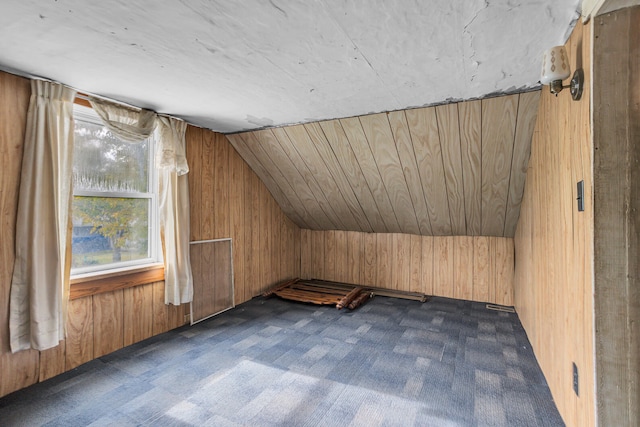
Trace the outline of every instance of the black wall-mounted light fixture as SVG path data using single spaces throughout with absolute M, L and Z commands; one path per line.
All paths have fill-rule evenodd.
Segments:
M 544 52 L 543 57 L 541 77 L 540 81 L 542 84 L 550 86 L 550 92 L 557 96 L 564 88 L 569 88 L 573 100 L 579 100 L 582 95 L 584 79 L 584 73 L 581 68 L 576 70 L 568 86 L 563 86 L 562 81 L 566 79 L 571 75 L 568 55 L 564 46 L 556 46 Z

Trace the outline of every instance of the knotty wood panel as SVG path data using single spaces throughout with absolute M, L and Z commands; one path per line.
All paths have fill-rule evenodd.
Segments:
M 573 70 L 578 66 L 584 70 L 586 84 L 581 101 L 572 101 L 569 94 L 564 91 L 555 98 L 545 86 L 540 94 L 538 115 L 535 125 L 523 196 L 514 240 L 516 256 L 514 291 L 514 304 L 551 390 L 557 407 L 567 425 L 594 426 L 595 422 L 593 291 L 593 182 L 591 160 L 593 145 L 591 141 L 590 112 L 591 23 L 584 25 L 578 23 L 566 45 Z M 576 212 L 576 183 L 581 180 L 585 182 L 585 212 Z M 579 397 L 572 390 L 572 362 L 577 365 L 579 373 Z M 520 105 L 528 101 L 521 94 Z M 610 103 L 603 103 L 602 107 L 608 111 Z M 620 48 L 617 40 L 610 49 Z M 606 423 L 602 425 L 624 425 L 616 422 Z M 616 28 L 625 28 L 617 22 Z M 604 112 L 594 117 L 606 116 Z M 613 190 L 617 185 L 607 188 Z
M 518 217 L 539 91 L 473 101 L 362 116 L 228 135 L 235 147 L 266 184 L 286 214 L 302 228 L 425 235 L 476 235 L 513 237 Z
M 393 233 L 373 233 L 302 230 L 301 262 L 306 268 L 303 278 L 313 278 L 408 291 L 417 291 L 433 295 L 507 305 L 512 305 L 514 266 L 513 240 L 509 238 L 476 236 L 423 236 Z M 318 258 L 326 260 L 317 262 Z
M 519 95 L 511 95 L 506 97 L 486 99 L 482 101 L 482 223 L 481 235 L 504 236 L 506 210 L 509 190 L 509 180 L 511 169 L 515 130 Z

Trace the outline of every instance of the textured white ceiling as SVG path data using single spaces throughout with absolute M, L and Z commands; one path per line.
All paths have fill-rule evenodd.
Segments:
M 85 91 L 181 117 L 192 123 L 225 133 L 271 126 L 344 117 L 481 97 L 491 94 L 514 92 L 538 85 L 541 52 L 565 41 L 578 15 L 579 0 L 444 0 L 422 1 L 325 0 L 305 1 L 274 0 L 254 1 L 189 0 L 160 2 L 149 0 L 2 0 L 0 4 L 0 68 L 56 80 Z

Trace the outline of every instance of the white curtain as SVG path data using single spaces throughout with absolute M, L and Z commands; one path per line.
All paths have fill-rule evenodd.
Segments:
M 164 243 L 165 283 L 165 304 L 171 304 L 178 305 L 184 303 L 191 302 L 193 297 L 193 281 L 190 263 L 189 241 L 190 233 L 189 193 L 187 172 L 189 171 L 186 159 L 185 142 L 186 123 L 173 118 L 158 116 L 158 127 L 159 140 L 156 159 L 159 175 L 159 205 L 162 239 Z
M 189 254 L 190 219 L 189 214 L 188 166 L 186 161 L 185 142 L 186 123 L 177 119 L 157 115 L 150 110 L 137 110 L 92 97 L 90 97 L 91 105 L 101 118 L 106 127 L 117 136 L 126 141 L 137 142 L 149 137 L 157 125 L 158 129 L 158 139 L 155 163 L 158 170 L 160 232 L 163 245 L 165 280 L 165 303 L 177 305 L 193 301 L 193 282 Z
M 89 97 L 90 104 L 101 119 L 106 128 L 121 139 L 125 141 L 134 143 L 142 141 L 150 137 L 154 130 L 156 125 L 156 113 L 150 110 L 130 108 L 97 98 L 93 97 Z
M 16 229 L 16 256 L 11 286 L 9 323 L 11 352 L 15 352 L 29 348 L 43 350 L 57 346 L 65 337 L 66 307 L 69 287 L 68 274 L 70 263 L 70 217 L 73 140 L 73 101 L 76 91 L 56 83 L 34 80 L 28 113 L 23 156 Z

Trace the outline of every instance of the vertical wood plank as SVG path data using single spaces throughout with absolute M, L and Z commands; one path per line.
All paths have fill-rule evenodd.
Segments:
M 423 254 L 422 240 L 422 236 L 412 235 L 410 237 L 410 251 L 411 255 L 409 279 L 410 283 L 408 290 L 411 292 L 423 292 L 422 275 L 422 266 L 423 262 L 422 258 Z
M 65 341 L 63 341 L 57 346 L 46 350 L 40 351 L 39 376 L 39 381 L 41 382 L 65 372 Z
M 347 232 L 339 230 L 334 232 L 335 240 L 335 245 L 334 249 L 335 253 L 335 271 L 334 280 L 336 281 L 349 283 L 349 276 L 348 271 L 349 269 L 348 260 L 349 262 L 347 246 Z
M 450 236 L 439 236 L 434 239 L 434 282 L 433 295 L 454 298 L 454 288 L 453 284 L 454 278 L 454 238 Z
M 436 107 L 436 112 L 440 141 L 446 186 L 447 190 L 449 214 L 451 222 L 452 235 L 464 235 L 467 233 L 463 179 L 461 145 L 459 125 L 458 109 L 456 104 L 447 104 Z
M 531 147 L 531 141 L 537 117 L 538 105 L 540 97 L 540 91 L 534 91 L 520 94 L 519 99 L 515 133 L 514 147 L 511 165 L 511 172 L 509 184 L 508 199 L 505 223 L 505 227 L 503 235 L 506 237 L 514 237 L 520 210 Z
M 209 131 L 205 131 L 214 134 L 213 146 L 214 186 L 214 199 L 215 207 L 213 210 L 213 238 L 226 238 L 230 237 L 229 198 L 229 175 L 230 171 L 229 164 L 229 152 L 230 146 L 228 140 L 224 135 Z
M 407 234 L 394 234 L 392 237 L 392 256 L 393 268 L 391 285 L 393 289 L 404 291 L 408 291 L 410 287 L 411 257 L 411 235 Z
M 509 188 L 509 181 L 513 149 L 518 101 L 518 95 L 511 95 L 502 97 L 482 99 L 482 234 L 492 236 L 503 236 L 505 225 L 505 219 Z
M 428 235 L 432 234 L 430 219 L 422 184 L 409 129 L 404 111 L 395 111 L 387 114 L 400 162 L 416 216 L 418 224 L 419 232 L 414 234 Z
M 67 334 L 65 342 L 66 344 L 66 357 L 65 366 L 66 370 L 70 370 L 82 364 L 94 359 L 94 354 L 93 350 L 94 346 L 93 309 L 93 298 L 91 296 L 68 301 L 68 307 Z
M 297 153 L 299 157 L 294 163 L 300 168 L 321 208 L 326 214 L 334 229 L 354 229 L 358 227 L 357 222 L 350 211 L 333 178 L 326 168 L 306 130 L 302 124 L 273 130 L 281 144 L 289 144 L 291 148 L 290 154 Z M 331 194 L 331 204 L 327 198 L 327 194 Z
M 328 172 L 335 182 L 337 188 L 344 199 L 346 206 L 353 216 L 356 227 L 352 228 L 352 231 L 358 231 L 369 232 L 373 231 L 371 226 L 355 194 L 353 189 L 339 164 L 335 154 L 328 141 L 320 124 L 318 122 L 305 124 L 304 127 L 308 134 L 318 154 L 326 166 Z
M 292 205 L 292 209 L 296 210 L 297 215 L 312 229 L 325 228 L 331 228 L 333 224 L 320 204 L 312 190 L 311 185 L 313 177 L 302 165 L 295 166 L 302 160 L 293 147 L 288 135 L 281 129 L 269 129 L 245 135 L 245 139 L 250 142 L 253 153 L 270 172 L 275 182 Z
M 458 236 L 455 241 L 454 252 L 454 297 L 458 299 L 473 300 L 474 264 L 474 238 L 470 236 Z
M 489 302 L 490 266 L 489 243 L 489 238 L 484 236 L 475 236 L 473 239 L 474 250 L 473 251 L 473 276 L 474 278 L 472 299 L 476 301 L 485 302 Z
M 467 234 L 474 236 L 481 234 L 482 216 L 482 142 L 481 129 L 482 125 L 481 116 L 481 100 L 476 100 L 458 103 L 462 165 L 462 172 L 464 188 L 465 214 L 467 230 Z
M 376 275 L 377 287 L 392 289 L 393 287 L 393 277 L 394 267 L 392 262 L 393 258 L 392 254 L 393 240 L 393 234 L 389 233 L 376 234 L 377 269 Z
M 354 284 L 362 284 L 362 270 L 364 254 L 363 241 L 363 233 L 355 232 L 347 232 L 347 282 Z
M 206 130 L 202 130 L 201 177 L 200 175 L 201 185 L 201 193 L 199 197 L 201 208 L 201 224 L 199 240 L 206 240 L 214 238 L 214 231 L 215 209 L 214 202 L 216 198 L 215 189 L 215 133 Z
M 125 289 L 123 292 L 124 316 L 123 324 L 124 326 L 124 347 L 153 336 L 152 326 L 153 322 L 153 284 L 148 284 Z
M 237 305 L 248 300 L 245 297 L 245 234 L 246 230 L 245 225 L 245 200 L 244 196 L 245 190 L 245 174 L 244 169 L 247 165 L 232 147 L 229 151 L 229 161 L 230 169 L 229 174 L 230 184 L 229 188 L 230 230 L 232 239 L 233 253 L 234 289 L 234 300 Z
M 380 212 L 376 204 L 375 198 L 361 169 L 355 154 L 350 144 L 342 124 L 339 120 L 331 120 L 318 123 L 320 126 L 332 150 L 335 154 L 336 160 L 340 168 L 344 173 L 349 184 L 353 189 L 354 195 L 365 214 L 368 222 L 371 226 L 373 232 L 387 232 L 388 230 Z
M 389 122 L 385 113 L 361 116 L 360 121 L 366 137 L 376 165 L 382 180 L 382 184 L 386 191 L 399 226 L 399 232 L 416 234 L 420 233 L 415 210 L 412 203 L 411 198 Z
M 389 232 L 400 232 L 401 230 L 388 194 L 383 184 L 383 180 L 361 124 L 359 118 L 348 118 L 339 120 L 361 172 L 364 177 L 374 199 L 377 211 L 385 225 L 385 229 Z
M 441 151 L 435 107 L 407 110 L 405 111 L 412 140 L 420 177 L 426 200 L 433 235 L 450 235 L 452 231 L 449 213 L 448 198 Z
M 380 234 L 372 233 L 367 233 L 363 235 L 363 247 L 364 253 L 362 271 L 362 284 L 366 286 L 376 286 L 378 282 L 377 273 L 378 267 L 377 236 Z
M 422 279 L 422 288 L 424 293 L 428 295 L 435 295 L 435 288 L 434 284 L 435 276 L 435 247 L 434 242 L 437 238 L 430 236 L 422 236 L 422 255 L 421 259 Z
M 303 279 L 309 279 L 313 277 L 312 268 L 311 268 L 313 256 L 311 244 L 311 236 L 312 230 L 302 229 L 300 232 L 300 277 Z
M 320 231 L 311 231 L 312 261 L 312 278 L 322 279 L 326 277 L 325 272 L 325 239 L 324 232 Z
M 321 232 L 324 237 L 324 256 L 323 279 L 333 281 L 337 281 L 336 274 L 336 231 L 332 230 L 328 230 L 330 231 Z
M 201 203 L 203 194 L 201 181 L 202 173 L 202 129 L 189 125 L 187 128 L 185 136 L 187 161 L 190 169 L 189 178 L 190 214 L 190 241 L 201 240 L 201 214 L 203 210 Z
M 124 347 L 123 330 L 123 312 L 124 308 L 123 301 L 123 290 L 117 290 L 112 292 L 94 295 L 93 298 L 94 338 L 94 357 L 97 358 Z
M 251 229 L 251 249 L 249 262 L 252 272 L 250 294 L 251 298 L 260 294 L 261 290 L 261 282 L 262 278 L 261 273 L 262 258 L 261 253 L 263 246 L 263 236 L 261 232 L 262 228 L 261 201 L 261 194 L 263 190 L 263 186 L 258 178 L 256 174 L 251 174 L 252 198 L 250 199 Z
M 165 305 L 165 285 L 164 280 L 160 282 L 156 282 L 152 284 L 153 294 L 153 301 L 152 305 L 153 313 L 153 321 L 152 328 L 153 336 L 170 330 L 167 305 Z
M 506 238 L 496 239 L 496 254 L 495 258 L 496 268 L 496 290 L 495 303 L 502 305 L 509 306 L 513 306 L 513 289 L 514 267 L 514 257 L 513 240 Z

